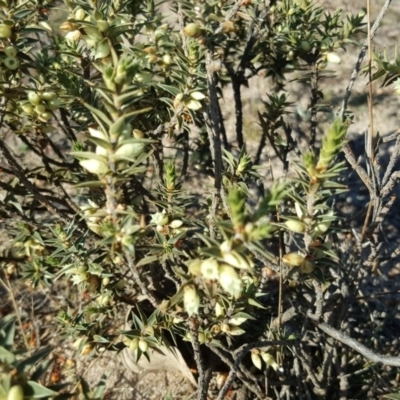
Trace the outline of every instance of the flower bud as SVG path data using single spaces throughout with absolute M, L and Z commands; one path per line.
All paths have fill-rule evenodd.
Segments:
M 51 101 L 56 99 L 57 98 L 57 94 L 54 92 L 50 92 L 49 90 L 48 92 L 44 92 L 42 95 L 43 100 L 47 101 Z
M 304 223 L 298 220 L 292 219 L 288 219 L 290 220 L 285 221 L 285 224 L 288 229 L 293 232 L 298 233 L 302 233 L 305 231 L 305 227 Z
M 220 244 L 220 249 L 221 253 L 229 253 L 232 249 L 232 241 L 228 240 L 226 240 Z
M 200 298 L 196 290 L 196 288 L 192 285 L 188 285 L 184 287 L 184 307 L 186 312 L 188 313 L 189 317 L 193 316 L 192 315 L 197 313 L 200 305 Z
M 94 56 L 95 59 L 100 59 L 105 58 L 109 56 L 111 52 L 110 46 L 107 39 L 105 39 L 101 41 L 97 46 Z
M 152 214 L 151 224 L 152 222 L 158 226 L 163 226 L 167 224 L 168 224 L 169 218 L 166 214 L 165 210 L 161 211 L 163 212 L 157 212 L 154 214 Z
M 74 14 L 74 18 L 79 21 L 84 20 L 84 19 L 86 15 L 85 11 L 82 8 L 78 8 L 75 12 Z
M 247 270 L 251 269 L 253 265 L 247 259 L 237 252 L 233 250 L 229 253 L 223 253 L 222 257 L 223 257 L 225 263 L 226 263 L 236 268 L 241 269 Z
M 24 103 L 26 104 L 22 104 L 21 107 L 22 111 L 29 115 L 33 115 L 34 114 L 34 110 L 33 106 L 29 103 Z
M 301 219 L 302 218 L 304 214 L 302 209 L 299 203 L 295 202 L 294 204 L 296 213 L 298 217 L 299 218 Z
M 143 353 L 147 351 L 149 346 L 148 347 L 148 342 L 144 339 L 140 339 L 138 343 L 138 346 L 139 348 Z
M 220 330 L 225 333 L 229 333 L 231 329 L 230 325 L 226 323 L 223 323 L 222 325 L 221 323 Z
M 133 338 L 135 339 L 132 339 L 129 345 L 129 349 L 133 352 L 137 350 L 139 347 L 139 339 L 137 338 Z
M 47 108 L 52 111 L 53 111 L 57 110 L 60 106 L 61 105 L 61 101 L 60 99 L 56 99 L 47 102 Z
M 232 317 L 234 318 L 230 318 L 228 322 L 230 322 L 228 323 L 235 326 L 239 326 L 248 320 L 246 319 L 248 318 L 240 317 Z
M 145 144 L 141 143 L 128 143 L 121 146 L 115 151 L 114 156 L 120 158 L 134 159 L 136 158 L 143 153 L 145 146 Z
M 301 265 L 300 267 L 302 272 L 302 273 L 307 274 L 311 273 L 315 269 L 315 265 L 314 262 L 309 259 L 305 258 L 305 259 Z
M 225 33 L 236 32 L 236 30 L 237 30 L 235 25 L 231 20 L 227 20 L 222 23 L 223 32 Z
M 34 92 L 29 92 L 28 95 L 28 99 L 31 104 L 36 106 L 37 105 L 41 103 L 41 97 L 38 93 Z
M 15 70 L 19 67 L 20 63 L 19 59 L 15 57 L 5 57 L 3 60 L 3 62 L 7 69 L 11 70 Z
M 96 299 L 97 303 L 101 306 L 105 306 L 109 305 L 111 298 L 109 294 L 102 294 Z
M 183 224 L 183 221 L 181 220 L 173 220 L 169 225 L 172 229 L 176 229 L 180 228 Z
M 48 111 L 41 113 L 38 117 L 39 120 L 43 122 L 46 122 L 53 118 L 53 116 L 51 112 L 46 112 Z
M 311 46 L 309 42 L 310 41 L 304 40 L 301 43 L 301 47 L 304 52 L 309 52 L 311 50 Z
M 237 273 L 234 268 L 226 264 L 222 264 L 219 268 L 219 277 L 218 281 L 223 289 L 237 299 L 241 295 L 242 287 L 241 281 Z
M 45 112 L 46 111 L 46 107 L 44 105 L 40 104 L 35 107 L 35 111 L 37 114 L 41 114 Z
M 341 63 L 341 59 L 340 58 L 336 53 L 331 52 L 326 54 L 326 60 L 331 63 L 339 64 Z
M 103 20 L 99 20 L 98 22 L 97 20 L 97 26 L 100 32 L 106 32 L 109 28 L 109 23 L 107 21 Z
M 219 277 L 218 263 L 215 259 L 211 258 L 204 260 L 201 264 L 201 274 L 204 279 L 211 280 L 217 280 Z
M 215 309 L 215 314 L 217 317 L 222 316 L 226 315 L 225 314 L 225 310 L 223 306 L 218 302 L 216 302 Z
M 256 368 L 260 369 L 261 371 L 262 367 L 262 360 L 259 354 L 259 353 L 258 349 L 254 349 L 251 353 L 251 358 L 252 362 Z
M 206 337 L 204 333 L 203 332 L 199 332 L 198 335 L 198 339 L 200 344 L 204 344 L 206 341 Z
M 91 353 L 94 348 L 95 347 L 93 343 L 89 343 L 84 345 L 80 353 L 80 355 L 85 356 Z
M 65 39 L 69 45 L 72 45 L 80 40 L 82 36 L 81 32 L 78 30 L 73 30 L 75 31 L 68 32 L 65 37 Z
M 4 24 L 0 24 L 0 38 L 3 39 L 8 39 L 10 38 L 12 34 L 12 30 L 10 26 Z
M 143 131 L 138 129 L 133 129 L 132 133 L 134 137 L 134 138 L 139 139 L 141 139 L 145 137 L 145 135 Z
M 16 57 L 17 53 L 17 49 L 13 46 L 7 46 L 4 50 L 5 55 L 9 57 Z
M 98 174 L 98 175 L 102 174 L 106 174 L 109 170 L 109 169 L 106 163 L 102 161 L 95 159 L 90 159 L 88 160 L 83 160 L 79 162 L 81 166 L 89 172 L 93 174 Z
M 172 61 L 172 58 L 170 54 L 166 54 L 162 57 L 162 61 L 165 66 L 167 66 L 171 65 Z
M 222 388 L 226 381 L 228 377 L 228 372 L 218 372 L 215 379 L 217 386 L 218 390 L 220 390 Z
M 205 99 L 206 96 L 201 92 L 197 91 L 195 91 L 191 93 L 190 92 L 190 96 L 192 99 L 200 101 Z
M 283 256 L 282 261 L 286 264 L 291 267 L 300 267 L 302 264 L 305 258 L 304 256 L 296 252 L 292 252 Z
M 198 101 L 193 99 L 188 99 L 190 100 L 185 101 L 185 105 L 187 109 L 195 111 L 200 110 L 202 108 L 202 104 Z
M 201 34 L 201 28 L 198 24 L 194 23 L 190 23 L 184 27 L 182 31 L 185 36 L 192 38 L 198 38 Z
M 197 259 L 191 262 L 188 267 L 190 273 L 195 276 L 201 276 L 201 269 L 202 261 Z
M 24 398 L 24 393 L 23 389 L 21 385 L 15 385 L 10 388 L 10 389 L 7 396 L 7 400 L 23 400 Z
M 70 21 L 64 21 L 66 22 L 62 23 L 59 29 L 64 32 L 70 32 L 78 29 L 78 25 Z
M 261 352 L 261 356 L 264 361 L 267 365 L 272 367 L 275 371 L 281 370 L 274 357 L 270 354 L 265 352 Z
M 400 95 L 400 78 L 399 78 L 394 81 L 394 92 L 396 95 Z

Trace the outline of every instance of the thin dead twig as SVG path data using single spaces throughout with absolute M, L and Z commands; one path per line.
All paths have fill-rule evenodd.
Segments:
M 239 365 L 239 369 L 238 369 L 236 374 L 237 376 L 249 390 L 259 397 L 262 395 L 261 392 L 258 387 L 254 385 L 254 378 L 253 381 L 249 375 L 242 371 L 242 370 Z M 226 355 L 219 349 L 215 347 L 209 345 L 210 350 L 216 354 L 230 369 L 234 368 L 234 362 Z M 223 389 L 222 387 L 220 393 L 220 394 Z
M 354 84 L 361 69 L 361 65 L 367 51 L 368 45 L 368 40 L 362 47 L 359 53 L 358 58 L 355 65 L 348 85 L 346 91 L 339 113 L 339 116 L 343 121 L 344 119 L 348 104 Z M 371 29 L 370 36 L 371 41 L 372 41 L 378 28 L 379 28 L 383 18 L 389 7 L 392 1 L 393 0 L 386 0 L 385 4 L 382 7 L 380 12 Z
M 235 361 L 231 368 L 227 378 L 223 387 L 218 395 L 217 400 L 224 400 L 228 391 L 232 384 L 239 369 L 240 364 L 245 355 L 249 353 L 252 349 L 257 348 L 261 348 L 269 346 L 285 346 L 294 345 L 298 342 L 296 340 L 284 341 L 277 340 L 273 341 L 266 340 L 262 340 L 251 343 L 243 345 L 236 350 L 233 354 Z
M 189 318 L 188 325 L 189 330 L 191 334 L 191 341 L 197 368 L 199 376 L 198 383 L 198 389 L 197 396 L 198 400 L 207 400 L 208 389 L 209 385 L 209 378 L 207 383 L 207 377 L 209 374 L 206 370 L 204 363 L 204 359 L 201 353 L 201 349 L 200 344 L 198 337 L 198 322 L 193 318 Z
M 157 300 L 149 290 L 146 285 L 140 277 L 131 255 L 130 254 L 126 254 L 126 259 L 128 263 L 129 268 L 136 284 L 138 285 L 142 293 L 142 295 L 146 297 L 153 306 L 156 310 L 157 309 L 159 305 Z
M 9 294 L 14 310 L 18 323 L 25 346 L 27 351 L 31 350 L 30 349 L 29 343 L 24 330 L 21 317 L 11 285 L 9 280 L 6 276 L 6 284 L 0 277 L 0 282 L 1 282 L 3 286 Z

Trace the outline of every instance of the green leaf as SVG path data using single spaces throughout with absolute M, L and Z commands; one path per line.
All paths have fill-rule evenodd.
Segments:
M 39 365 L 36 368 L 36 369 L 32 375 L 30 376 L 31 380 L 36 381 L 38 381 L 44 373 L 46 373 L 49 369 L 50 365 L 54 362 L 54 358 L 52 358 L 50 359 L 41 361 Z
M 83 188 L 87 187 L 92 188 L 102 187 L 103 185 L 104 184 L 100 181 L 86 181 L 88 182 L 83 182 L 73 185 L 74 188 Z
M 101 336 L 97 335 L 93 335 L 94 342 L 99 343 L 109 343 L 111 342 L 107 339 Z
M 135 110 L 126 114 L 125 115 L 125 119 L 128 120 L 134 116 L 151 111 L 154 108 L 152 107 L 147 107 L 142 109 L 136 110 Z
M 23 360 L 16 363 L 16 367 L 17 369 L 20 373 L 28 371 L 31 368 L 38 362 L 46 358 L 52 350 L 50 346 L 40 350 L 36 352 L 31 356 Z
M 44 398 L 57 395 L 57 392 L 56 392 L 41 385 L 33 381 L 28 381 L 26 385 L 24 387 L 24 394 L 25 394 L 27 398 L 28 396 L 34 399 L 37 399 Z
M 5 388 L 0 384 L 0 399 L 6 399 L 7 397 L 7 392 Z
M 70 154 L 78 159 L 80 158 L 93 159 L 104 163 L 107 164 L 107 160 L 105 157 L 92 152 L 70 152 Z
M 155 140 L 143 138 L 128 138 L 130 139 L 125 139 L 118 143 L 119 147 L 120 147 L 125 144 L 138 144 L 142 143 L 143 144 L 147 144 L 156 143 L 157 141 Z
M 90 136 L 86 139 L 89 141 L 105 149 L 110 150 L 112 149 L 112 147 L 111 143 L 102 139 L 96 137 Z
M 31 9 L 22 9 L 24 10 L 20 10 L 14 13 L 13 18 L 17 20 L 20 19 L 22 19 L 28 17 L 28 16 L 33 14 L 35 12 Z
M 384 395 L 383 398 L 383 399 L 394 400 L 400 400 L 400 392 L 396 393 L 393 393 Z
M 175 96 L 182 92 L 177 88 L 176 87 L 163 84 L 159 83 L 158 86 L 162 88 L 164 90 Z
M 12 314 L 10 316 L 3 318 L 0 323 L 0 346 L 4 346 L 7 349 L 13 349 L 14 343 L 15 332 L 16 328 L 15 323 L 15 318 Z
M 103 399 L 103 395 L 104 396 L 107 384 L 107 376 L 104 374 L 103 374 L 100 380 L 96 385 L 95 389 L 94 390 L 94 394 L 93 398 L 96 400 L 100 400 Z
M 154 262 L 158 260 L 159 260 L 160 257 L 157 255 L 153 256 L 151 256 L 145 257 L 139 261 L 136 265 L 137 267 L 146 265 Z
M 256 320 L 256 318 L 255 318 L 249 314 L 241 311 L 240 312 L 232 314 L 231 318 L 245 318 L 249 320 Z M 260 307 L 258 308 L 265 308 L 259 304 Z
M 12 353 L 2 346 L 0 346 L 0 362 L 2 363 L 9 364 L 13 364 L 15 361 L 15 357 L 13 353 Z
M 252 298 L 249 298 L 248 301 L 249 304 L 255 307 L 263 309 L 267 309 L 263 306 L 258 302 Z
M 109 127 L 112 125 L 112 121 L 107 117 L 105 113 L 82 100 L 80 100 L 83 105 L 92 112 L 94 116 L 96 116 L 104 123 Z

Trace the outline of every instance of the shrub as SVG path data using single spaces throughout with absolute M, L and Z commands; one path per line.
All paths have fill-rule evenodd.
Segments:
M 321 81 L 334 78 L 329 68 L 340 61 L 340 48 L 357 45 L 364 34 L 365 12 L 343 16 L 340 8 L 332 14 L 309 0 L 259 2 L 255 1 L 174 1 L 168 13 L 152 0 L 123 2 L 119 0 L 90 2 L 68 0 L 63 5 L 49 1 L 39 2 L 2 1 L 0 26 L 2 91 L 1 190 L 0 214 L 14 242 L 2 257 L 6 279 L 16 276 L 29 284 L 33 291 L 63 282 L 72 283 L 82 300 L 71 309 L 63 309 L 56 318 L 66 337 L 72 337 L 82 355 L 103 351 L 131 351 L 136 361 L 151 357 L 152 351 L 188 340 L 193 348 L 186 361 L 197 366 L 198 399 L 206 399 L 214 363 L 207 361 L 215 357 L 228 373 L 219 388 L 218 399 L 224 399 L 236 378 L 251 395 L 264 399 L 271 384 L 277 399 L 285 392 L 294 397 L 353 398 L 356 392 L 348 378 L 364 369 L 357 352 L 376 363 L 399 366 L 398 358 L 378 354 L 352 338 L 348 310 L 360 306 L 354 298 L 362 282 L 362 274 L 378 260 L 383 240 L 377 237 L 382 220 L 390 208 L 395 157 L 381 180 L 376 170 L 358 165 L 346 143 L 346 133 L 352 119 L 346 103 L 336 117 L 324 109 Z M 346 176 L 353 167 L 371 192 L 370 207 L 361 233 L 346 236 L 348 222 L 335 203 L 346 189 Z M 291 121 L 293 80 L 311 92 L 305 146 L 293 134 Z M 260 137 L 253 137 L 247 130 L 243 93 L 253 79 L 265 86 L 266 97 L 257 107 Z M 234 129 L 227 129 L 229 109 L 221 105 L 229 87 L 233 92 Z M 59 25 L 61 35 L 52 20 L 61 6 L 69 13 Z M 129 328 L 120 326 L 130 305 Z M 380 77 L 387 66 L 381 63 L 374 78 Z M 374 163 L 374 148 L 367 155 L 368 162 Z M 273 161 L 268 160 L 267 146 L 274 152 Z M 323 114 L 331 123 L 323 125 Z

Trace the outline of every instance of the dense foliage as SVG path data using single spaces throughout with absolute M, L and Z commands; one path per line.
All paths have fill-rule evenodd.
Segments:
M 183 355 L 197 369 L 198 399 L 206 399 L 214 364 L 229 372 L 215 396 L 222 400 L 236 379 L 251 398 L 281 398 L 285 392 L 289 398 L 354 398 L 356 391 L 347 376 L 363 367 L 347 323 L 347 308 L 356 293 L 361 271 L 371 266 L 379 253 L 379 243 L 373 241 L 395 182 L 385 176 L 377 193 L 384 202 L 375 204 L 368 228 L 357 236 L 347 235 L 346 221 L 337 215 L 335 198 L 346 189 L 345 172 L 352 168 L 372 182 L 373 171 L 365 172 L 346 150 L 347 162 L 341 153 L 352 116 L 345 108 L 335 116 L 324 107 L 320 81 L 331 78 L 342 48 L 350 44 L 354 50 L 365 33 L 365 12 L 344 15 L 341 9 L 331 13 L 310 0 L 252 1 L 175 1 L 158 5 L 154 0 L 42 1 L 0 1 L 1 114 L 0 161 L 0 217 L 13 242 L 2 256 L 3 275 L 10 288 L 17 277 L 35 290 L 71 284 L 81 300 L 58 313 L 57 325 L 65 337 L 72 337 L 81 356 L 103 351 L 130 352 L 134 360 L 151 357 L 153 349 L 175 345 L 183 351 L 183 341 L 191 342 L 191 350 Z M 301 144 L 292 133 L 290 92 L 293 78 L 310 92 L 307 143 Z M 255 138 L 246 132 L 243 97 L 251 79 L 265 86 L 265 100 L 257 107 L 261 136 Z M 15 400 L 23 397 L 10 394 L 15 386 L 31 397 L 29 382 L 9 367 L 2 370 L 0 398 Z M 233 92 L 234 130 L 227 130 L 227 110 L 221 105 L 228 89 Z M 374 78 L 382 76 L 388 69 L 381 60 Z M 338 333 L 351 349 L 333 341 Z M 14 358 L 5 359 L 0 352 L 0 363 L 15 362 Z M 330 126 L 320 125 L 321 115 L 330 121 Z M 385 84 L 395 81 L 389 69 Z M 398 361 L 373 360 L 399 366 Z M 266 151 L 274 153 L 272 167 Z M 55 396 L 43 389 L 41 397 Z M 129 326 L 122 325 L 127 312 Z

